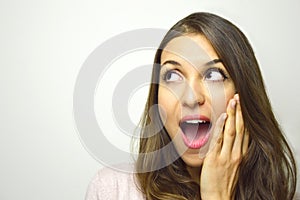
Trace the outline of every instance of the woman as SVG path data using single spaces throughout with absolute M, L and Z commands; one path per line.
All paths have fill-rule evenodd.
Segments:
M 218 16 L 207 13 L 194 13 L 176 23 L 165 36 L 156 54 L 152 75 L 152 82 L 142 122 L 143 129 L 141 135 L 139 151 L 139 156 L 136 162 L 137 173 L 133 179 L 128 179 L 130 184 L 134 181 L 136 190 L 130 192 L 142 199 L 241 199 L 293 199 L 296 186 L 296 166 L 292 153 L 274 116 L 270 103 L 266 94 L 260 70 L 252 49 L 247 39 L 239 29 L 228 21 Z M 110 187 L 100 185 L 94 181 L 88 194 L 88 198 L 93 196 L 98 187 Z

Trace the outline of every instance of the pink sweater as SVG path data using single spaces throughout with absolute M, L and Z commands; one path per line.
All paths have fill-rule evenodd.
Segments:
M 138 189 L 136 181 L 133 173 L 129 173 L 121 172 L 108 168 L 104 168 L 98 171 L 98 172 L 89 185 L 85 200 L 141 200 L 145 199 L 142 194 Z

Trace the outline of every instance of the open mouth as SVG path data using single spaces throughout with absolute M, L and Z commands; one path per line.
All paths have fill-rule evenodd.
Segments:
M 186 120 L 181 120 L 180 125 L 180 127 L 183 133 L 183 138 L 184 142 L 189 148 L 196 149 L 200 148 L 206 144 L 209 138 L 210 133 L 211 125 L 210 121 L 208 119 L 202 120 L 204 119 L 190 119 Z

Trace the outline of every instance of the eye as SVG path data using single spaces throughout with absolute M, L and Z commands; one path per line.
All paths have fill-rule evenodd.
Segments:
M 222 69 L 216 68 L 210 68 L 212 69 L 208 69 L 205 73 L 204 78 L 205 76 L 205 80 L 210 81 L 216 82 L 223 81 L 227 78 L 227 77 L 223 71 Z
M 174 82 L 183 80 L 182 75 L 181 77 L 180 73 L 175 70 L 168 70 L 170 71 L 166 71 L 163 76 L 163 79 L 167 82 Z

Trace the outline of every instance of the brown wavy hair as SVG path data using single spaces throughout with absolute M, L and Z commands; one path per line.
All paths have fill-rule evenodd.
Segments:
M 241 163 L 233 198 L 244 200 L 252 199 L 259 200 L 292 200 L 295 193 L 297 174 L 295 161 L 292 152 L 274 115 L 266 92 L 262 76 L 252 48 L 246 37 L 237 27 L 227 20 L 214 14 L 199 12 L 190 15 L 176 23 L 167 33 L 160 45 L 155 56 L 152 74 L 152 81 L 143 117 L 141 122 L 142 128 L 139 149 L 139 156 L 136 163 L 137 172 L 136 176 L 140 189 L 148 200 L 169 199 L 180 199 L 185 200 L 200 199 L 200 186 L 192 180 L 184 162 L 178 155 L 173 145 L 169 145 L 171 140 L 161 121 L 158 110 L 158 98 L 160 63 L 162 51 L 170 40 L 181 35 L 192 34 L 201 34 L 208 39 L 230 75 L 239 94 L 244 121 L 245 128 L 250 134 L 250 141 L 247 154 Z M 159 129 L 157 134 L 152 133 Z M 161 151 L 165 146 L 169 147 Z

